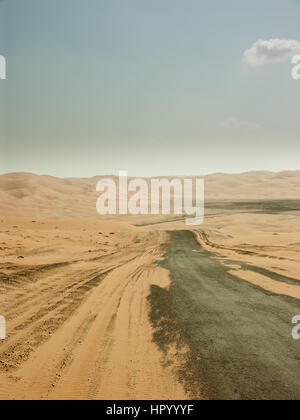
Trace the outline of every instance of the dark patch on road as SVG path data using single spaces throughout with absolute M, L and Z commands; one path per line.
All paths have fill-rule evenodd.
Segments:
M 292 339 L 291 333 L 293 326 L 291 321 L 294 316 L 300 314 L 300 301 L 289 297 L 280 296 L 260 288 L 229 273 L 231 268 L 224 266 L 211 252 L 201 249 L 191 232 L 185 231 L 170 232 L 172 237 L 163 266 L 169 269 L 172 283 L 168 291 L 152 285 L 149 299 L 151 306 L 150 319 L 154 329 L 154 340 L 164 353 L 166 362 L 173 363 L 179 378 L 191 398 L 222 399 L 300 399 L 300 342 Z M 168 357 L 168 349 L 177 347 L 178 357 Z M 186 347 L 190 350 L 184 355 L 181 350 Z
M 266 277 L 268 277 L 275 281 L 287 284 L 293 285 L 300 286 L 300 281 L 291 277 L 285 276 L 275 272 L 259 267 L 250 265 L 240 262 L 236 262 L 236 264 L 240 266 L 242 270 L 255 272 L 262 275 Z M 234 262 L 230 262 L 233 263 L 234 265 Z
M 206 204 L 206 208 L 209 209 L 236 212 L 241 211 L 250 213 L 273 214 L 277 214 L 291 212 L 300 211 L 300 200 L 251 200 L 247 201 L 231 201 L 209 202 Z

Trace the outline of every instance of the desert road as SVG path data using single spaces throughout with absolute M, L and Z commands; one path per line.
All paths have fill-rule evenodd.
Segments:
M 80 234 L 92 238 L 94 242 L 81 245 L 78 251 L 69 245 L 60 262 L 44 263 L 30 262 L 30 256 L 12 263 L 3 261 L 0 274 L 1 308 L 7 319 L 8 335 L 6 340 L 0 343 L 0 399 L 180 399 L 300 399 L 300 343 L 292 339 L 292 318 L 300 312 L 299 300 L 271 293 L 235 276 L 232 272 L 233 261 L 228 267 L 197 243 L 191 231 L 133 231 L 128 243 L 121 234 L 94 234 L 94 224 L 84 232 L 80 226 Z M 34 225 L 39 238 L 57 234 L 56 223 Z M 70 231 L 61 234 L 76 237 L 79 227 L 69 226 Z M 274 275 L 274 282 L 290 281 L 288 277 Z M 53 258 L 47 247 L 46 258 Z M 56 252 L 61 256 L 61 246 Z M 11 228 L 12 236 L 16 229 Z
M 195 240 L 192 232 L 184 231 L 171 232 L 172 240 L 168 248 L 166 259 L 163 264 L 170 272 L 172 284 L 169 292 L 153 285 L 150 300 L 152 307 L 151 319 L 155 330 L 155 340 L 164 351 L 175 345 L 189 348 L 182 358 L 178 373 L 186 388 L 196 397 L 211 399 L 300 399 L 300 343 L 293 340 L 291 334 L 292 327 L 291 320 L 300 310 L 299 300 L 273 294 L 238 278 L 228 272 L 233 268 L 228 268 L 217 259 L 209 251 L 203 250 Z

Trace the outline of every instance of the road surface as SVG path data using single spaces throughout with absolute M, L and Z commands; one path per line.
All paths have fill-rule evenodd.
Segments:
M 227 268 L 211 253 L 202 249 L 195 240 L 192 232 L 184 231 L 170 232 L 172 239 L 163 265 L 170 270 L 172 285 L 169 292 L 153 285 L 149 300 L 151 304 L 151 320 L 155 330 L 154 337 L 156 342 L 166 355 L 166 362 L 172 363 L 173 356 L 167 357 L 169 348 L 177 347 L 177 356 L 182 360 L 177 368 L 178 376 L 191 396 L 195 398 L 220 399 L 300 399 L 300 341 L 293 341 L 291 333 L 293 326 L 291 321 L 294 316 L 300 313 L 300 300 L 273 294 L 238 278 L 228 272 L 233 268 Z

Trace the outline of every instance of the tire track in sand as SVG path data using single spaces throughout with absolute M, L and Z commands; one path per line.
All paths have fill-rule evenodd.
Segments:
M 29 317 L 30 310 L 23 321 L 24 331 L 20 328 L 22 320 L 18 320 L 10 338 L 0 346 L 0 359 L 2 363 L 2 370 L 0 380 L 0 398 L 17 399 L 117 399 L 186 398 L 185 393 L 176 381 L 171 370 L 162 366 L 161 354 L 152 340 L 152 329 L 148 319 L 149 313 L 147 298 L 152 283 L 164 288 L 169 284 L 168 271 L 155 264 L 163 252 L 162 245 L 167 239 L 164 233 L 157 233 L 144 248 L 135 251 L 135 255 L 129 254 L 114 259 L 115 264 L 95 274 L 97 262 L 81 262 L 71 270 L 74 283 L 69 279 L 70 267 L 66 266 L 60 271 L 61 281 L 55 280 L 58 285 L 51 290 L 43 278 L 43 284 L 47 292 L 43 297 L 41 307 L 36 306 L 33 316 Z M 85 267 L 89 272 L 89 276 L 83 278 L 82 282 L 77 280 L 84 272 Z M 44 314 L 48 297 L 52 304 L 51 310 Z

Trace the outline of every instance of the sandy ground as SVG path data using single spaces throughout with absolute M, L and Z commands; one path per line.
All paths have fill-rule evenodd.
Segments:
M 228 260 L 249 264 L 250 266 L 261 267 L 280 276 L 291 278 L 291 284 L 287 284 L 288 279 L 283 282 L 277 281 L 258 273 L 243 269 L 237 265 L 233 267 L 235 274 L 246 280 L 275 293 L 288 295 L 299 299 L 300 295 L 300 213 L 284 214 L 252 214 L 234 215 L 207 219 L 202 229 L 196 230 L 197 239 L 203 247 L 213 252 L 222 259 L 224 263 Z
M 8 338 L 0 344 L 0 399 L 185 399 L 192 395 L 176 373 L 176 362 L 180 366 L 181 355 L 169 348 L 167 357 L 153 340 L 154 329 L 149 320 L 150 309 L 148 299 L 153 285 L 168 291 L 171 273 L 160 265 L 170 240 L 168 231 L 186 229 L 184 222 L 157 223 L 146 218 L 143 223 L 150 226 L 136 227 L 128 224 L 95 220 L 67 220 L 63 221 L 9 217 L 1 217 L 0 222 L 0 313 L 6 316 L 8 325 Z M 209 250 L 229 273 L 274 293 L 300 298 L 300 233 L 299 214 L 244 214 L 208 216 L 203 225 L 193 231 L 202 248 Z M 244 264 L 269 270 L 267 276 L 244 268 Z M 271 277 L 276 274 L 284 276 L 283 281 Z M 199 390 L 196 398 L 202 398 Z
M 0 343 L 0 399 L 186 399 L 192 395 L 186 384 L 178 375 L 183 356 L 190 349 L 169 347 L 166 355 L 154 340 L 155 330 L 148 317 L 152 314 L 149 299 L 154 286 L 167 292 L 171 286 L 171 270 L 161 264 L 170 244 L 171 236 L 168 231 L 187 230 L 183 218 L 151 217 L 96 218 L 95 209 L 95 178 L 87 180 L 61 180 L 51 177 L 39 177 L 33 175 L 15 174 L 0 177 L 0 314 L 7 318 L 8 339 Z M 189 252 L 186 262 L 193 261 L 198 271 L 201 251 L 206 249 L 215 260 L 220 271 L 267 292 L 300 299 L 300 223 L 299 201 L 249 202 L 226 201 L 208 204 L 204 224 L 192 229 L 200 246 L 198 262 Z M 240 199 L 248 194 L 271 198 L 285 191 L 292 200 L 298 198 L 299 172 L 276 174 L 245 174 L 238 176 L 212 176 L 208 178 L 209 195 L 230 197 L 231 191 L 236 190 Z M 262 175 L 267 178 L 263 188 L 255 189 Z M 201 398 L 202 387 L 200 377 L 197 397 Z M 179 262 L 178 271 L 186 271 Z M 195 288 L 200 284 L 195 276 Z
M 75 222 L 50 222 L 10 218 L 1 220 L 0 227 L 1 234 L 0 283 L 1 290 L 0 303 L 1 312 L 7 317 L 8 329 L 8 339 L 0 343 L 0 399 L 152 399 L 185 398 L 186 394 L 176 381 L 171 369 L 162 366 L 162 356 L 152 339 L 152 330 L 149 322 L 147 297 L 152 283 L 166 288 L 169 283 L 168 272 L 156 264 L 163 254 L 167 237 L 163 232 L 150 232 L 144 229 L 138 229 L 125 225 L 93 221 Z

